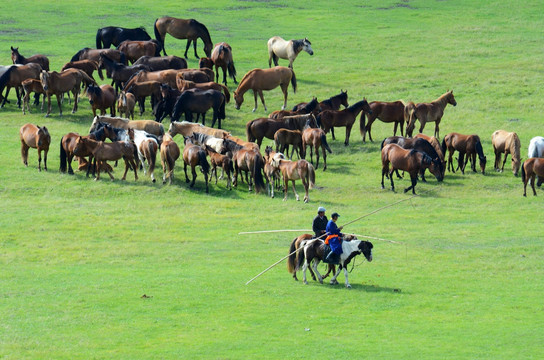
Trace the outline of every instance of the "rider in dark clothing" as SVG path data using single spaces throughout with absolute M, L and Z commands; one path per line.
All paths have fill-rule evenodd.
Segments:
M 318 215 L 314 218 L 312 226 L 312 229 L 314 233 L 316 238 L 318 238 L 325 234 L 328 221 L 327 217 L 325 215 L 325 211 L 326 211 L 324 207 L 319 207 L 318 210 Z
M 327 263 L 338 264 L 342 253 L 342 240 L 343 234 L 339 231 L 341 231 L 343 227 L 337 227 L 336 222 L 339 216 L 337 213 L 333 213 L 330 220 L 327 225 L 326 230 L 329 235 L 326 237 L 325 244 L 330 246 L 331 251 L 323 261 Z

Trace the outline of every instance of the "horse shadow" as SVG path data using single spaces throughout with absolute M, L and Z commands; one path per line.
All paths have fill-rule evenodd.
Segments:
M 389 293 L 397 295 L 406 294 L 406 292 L 399 288 L 382 287 L 378 285 L 372 284 L 363 284 L 351 283 L 351 291 L 357 291 L 371 293 Z M 347 290 L 343 282 L 338 279 L 339 283 L 338 285 L 328 285 L 331 290 L 343 291 Z

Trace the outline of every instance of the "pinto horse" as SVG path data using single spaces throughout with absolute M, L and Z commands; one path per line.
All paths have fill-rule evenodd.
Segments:
M 524 192 L 523 196 L 526 196 L 526 192 L 527 182 L 531 181 L 531 186 L 535 197 L 537 194 L 535 188 L 535 177 L 538 175 L 539 179 L 544 178 L 544 158 L 537 158 L 533 157 L 528 159 L 523 163 L 522 168 L 522 180 L 524 184 Z
M 206 153 L 204 149 L 200 146 L 194 145 L 189 137 L 184 137 L 184 142 L 185 146 L 183 151 L 184 169 L 185 174 L 186 178 L 186 183 L 189 183 L 190 181 L 187 174 L 187 166 L 189 165 L 191 168 L 192 176 L 192 180 L 190 185 L 191 189 L 194 186 L 197 174 L 196 175 L 195 167 L 199 165 L 204 176 L 206 185 L 206 193 L 210 192 L 209 191 L 208 186 L 208 177 L 210 166 L 206 158 Z
M 28 152 L 29 148 L 33 148 L 37 149 L 38 153 L 39 171 L 41 171 L 41 161 L 42 159 L 41 152 L 44 151 L 44 170 L 47 171 L 47 154 L 50 146 L 51 138 L 47 128 L 38 126 L 33 124 L 27 123 L 20 128 L 21 153 L 23 162 L 25 166 L 28 166 Z
M 346 288 L 351 288 L 348 278 L 347 266 L 354 257 L 358 255 L 363 254 L 369 263 L 373 259 L 372 255 L 373 243 L 366 241 L 362 241 L 355 238 L 349 241 L 346 240 L 342 241 L 342 253 L 340 256 L 340 262 L 338 270 L 331 279 L 330 284 L 334 285 L 338 284 L 337 278 L 342 269 L 344 272 Z M 317 269 L 319 262 L 324 260 L 327 255 L 325 251 L 324 241 L 319 239 L 309 239 L 311 240 L 302 241 L 300 246 L 304 249 L 299 251 L 298 260 L 298 268 L 302 267 L 304 284 L 308 284 L 306 278 L 306 269 L 311 266 L 316 274 L 320 283 L 323 284 L 323 278 Z
M 112 45 L 116 47 L 120 45 L 123 41 L 130 40 L 139 40 L 143 41 L 152 39 L 146 31 L 144 27 L 134 28 L 127 28 L 111 26 L 102 28 L 98 29 L 96 36 L 96 48 L 99 49 L 108 48 Z
M 57 71 L 49 72 L 43 70 L 40 75 L 40 79 L 47 96 L 48 104 L 48 109 L 46 117 L 49 117 L 51 112 L 51 95 L 56 95 L 59 111 L 59 115 L 62 116 L 62 109 L 61 100 L 63 93 L 72 92 L 74 99 L 74 103 L 72 113 L 76 113 L 78 106 L 78 97 L 81 85 L 83 83 L 88 86 L 92 84 L 96 84 L 96 82 L 84 72 L 78 69 L 68 69 L 60 73 L 56 72 Z
M 0 108 L 4 106 L 6 102 L 11 88 L 14 87 L 16 91 L 18 101 L 16 103 L 20 106 L 21 101 L 20 98 L 21 96 L 19 90 L 22 86 L 22 82 L 27 79 L 39 79 L 42 69 L 40 65 L 35 63 L 31 63 L 24 65 L 13 65 L 8 68 L 4 72 L 0 77 L 0 95 L 6 87 L 7 88 L 6 92 L 1 104 L 0 103 Z
M 428 168 L 439 181 L 441 181 L 442 175 L 439 169 L 437 169 L 432 158 L 425 153 L 414 149 L 404 149 L 396 144 L 387 144 L 381 149 L 382 169 L 381 189 L 384 189 L 384 176 L 388 175 L 391 182 L 391 190 L 394 191 L 393 172 L 397 169 L 406 171 L 410 174 L 411 182 L 411 186 L 403 190 L 405 193 L 411 189 L 413 194 L 415 195 L 415 186 L 417 185 L 418 175 L 424 169 Z
M 246 134 L 249 142 L 256 142 L 259 147 L 261 146 L 263 138 L 267 138 L 273 140 L 276 132 L 280 129 L 300 130 L 301 132 L 308 123 L 311 127 L 317 127 L 313 114 L 308 114 L 306 115 L 301 115 L 283 118 L 280 120 L 276 120 L 265 118 L 260 118 L 249 121 L 246 125 Z
M 274 189 L 280 189 L 282 185 L 281 184 L 281 172 L 276 168 L 271 165 L 271 159 L 285 159 L 285 156 L 281 153 L 273 151 L 272 147 L 268 146 L 265 148 L 264 163 L 264 173 L 266 180 L 266 185 L 268 194 L 272 199 L 275 196 Z
M 362 114 L 360 118 L 360 132 L 363 138 L 364 143 L 366 140 L 366 132 L 372 142 L 371 129 L 372 125 L 375 120 L 378 119 L 385 123 L 389 123 L 394 122 L 394 136 L 396 135 L 397 127 L 400 127 L 401 136 L 403 135 L 404 125 L 404 112 L 405 104 L 401 101 L 388 102 L 376 101 L 373 101 L 368 104 L 372 112 L 370 113 L 366 113 L 367 122 L 365 126 L 365 113 Z
M 297 201 L 299 201 L 299 196 L 296 191 L 295 184 L 295 180 L 301 180 L 305 190 L 304 203 L 309 202 L 309 197 L 308 190 L 315 187 L 315 170 L 312 165 L 308 161 L 304 160 L 293 161 L 280 159 L 271 159 L 270 161 L 271 165 L 279 170 L 283 176 L 284 184 L 284 197 L 283 201 L 287 201 L 287 196 L 289 181 L 291 181 L 293 190 Z
M 192 113 L 202 114 L 202 125 L 205 125 L 205 114 L 211 107 L 213 110 L 212 128 L 218 120 L 218 128 L 221 128 L 221 120 L 226 119 L 225 108 L 226 99 L 224 95 L 219 91 L 211 89 L 212 90 L 202 90 L 195 89 L 185 91 L 181 94 L 174 106 L 174 110 L 172 116 L 172 121 L 178 121 L 181 116 L 181 113 L 185 113 L 185 119 L 192 122 Z
M 426 123 L 429 122 L 435 122 L 435 129 L 434 136 L 439 137 L 439 125 L 445 109 L 448 103 L 456 107 L 457 103 L 453 94 L 453 90 L 449 90 L 445 94 L 441 95 L 438 99 L 430 103 L 418 103 L 417 105 L 412 102 L 407 103 L 405 110 L 406 111 L 405 118 L 407 124 L 406 133 L 408 137 L 411 137 L 415 126 L 415 122 L 418 118 L 421 125 L 418 132 L 422 133 Z
M 13 64 L 22 64 L 24 65 L 30 63 L 36 63 L 40 65 L 42 69 L 48 71 L 50 70 L 49 65 L 49 59 L 44 55 L 39 54 L 31 56 L 28 58 L 26 58 L 18 52 L 19 47 L 14 48 L 10 46 L 11 50 L 11 57 Z
M 460 168 L 463 174 L 466 164 L 464 160 L 465 154 L 467 158 L 467 162 L 471 160 L 471 169 L 476 173 L 476 155 L 478 155 L 480 167 L 482 174 L 485 174 L 486 158 L 484 154 L 480 139 L 478 135 L 465 135 L 453 132 L 455 133 L 450 133 L 445 136 L 442 142 L 442 148 L 444 155 L 447 149 L 449 151 L 448 162 L 448 169 L 455 173 L 455 169 L 453 163 L 453 153 L 457 150 L 459 153 L 458 164 L 458 168 Z
M 152 39 L 152 40 L 141 41 L 129 40 L 124 41 L 116 48 L 125 54 L 127 61 L 133 63 L 143 56 L 160 56 L 161 46 L 157 40 Z
M 185 59 L 175 56 L 159 56 L 155 57 L 147 56 L 141 56 L 137 61 L 132 64 L 135 65 L 145 65 L 149 67 L 151 71 L 156 71 L 172 69 L 183 69 L 187 68 L 187 62 Z
M 313 55 L 313 51 L 311 46 L 311 42 L 306 38 L 297 40 L 291 40 L 287 41 L 282 38 L 278 36 L 274 36 L 268 40 L 269 66 L 270 68 L 273 60 L 275 66 L 278 66 L 278 59 L 280 58 L 289 60 L 289 68 L 293 69 L 293 63 L 296 58 L 301 51 L 306 51 L 308 54 Z
M 323 158 L 324 164 L 323 171 L 325 171 L 327 167 L 326 158 L 326 151 L 333 153 L 329 146 L 326 139 L 326 134 L 322 129 L 318 128 L 313 128 L 309 127 L 309 128 L 304 129 L 302 136 L 303 145 L 303 158 L 305 158 L 307 145 L 310 147 L 310 157 L 312 165 L 313 163 L 313 152 L 315 148 L 316 162 L 315 169 L 319 169 L 319 149 L 322 148 Z
M 334 127 L 346 127 L 346 133 L 345 146 L 349 146 L 349 139 L 352 127 L 358 115 L 361 111 L 372 113 L 372 112 L 366 99 L 364 99 L 350 106 L 343 110 L 326 110 L 321 112 L 317 117 L 317 121 L 326 133 L 331 131 L 333 140 L 335 140 Z
M 98 128 L 99 122 L 108 123 L 116 128 L 121 128 L 127 130 L 131 129 L 142 130 L 159 137 L 164 134 L 164 129 L 163 125 L 153 120 L 137 120 L 129 121 L 131 120 L 116 117 L 102 116 L 96 116 L 93 120 L 92 124 L 90 128 L 89 132 L 93 132 Z
M 507 160 L 508 154 L 511 154 L 512 170 L 514 175 L 517 176 L 518 174 L 521 162 L 520 153 L 521 146 L 519 136 L 514 132 L 507 132 L 503 130 L 497 130 L 492 135 L 492 143 L 495 155 L 494 169 L 497 171 L 504 171 L 504 167 Z M 504 153 L 504 160 L 501 167 L 499 167 L 502 153 Z
M 291 243 L 289 251 L 289 255 L 287 263 L 288 271 L 293 274 L 293 277 L 297 282 L 298 280 L 296 272 L 303 269 L 298 268 L 300 253 L 303 253 L 302 250 L 301 244 L 310 240 L 314 238 L 314 235 L 310 234 L 304 234 L 295 238 Z M 334 264 L 328 264 L 328 270 L 326 274 L 322 276 L 322 280 L 323 279 L 327 278 L 330 273 L 336 273 L 335 266 Z M 308 269 L 314 281 L 317 281 L 315 274 L 310 266 Z
M 238 144 L 234 141 L 226 138 L 224 143 L 227 150 L 233 154 L 232 160 L 234 164 L 234 173 L 232 182 L 233 186 L 237 187 L 238 173 L 242 171 L 245 172 L 245 177 L 250 191 L 252 191 L 252 187 L 254 183 L 256 193 L 261 192 L 265 187 L 264 181 L 262 175 L 262 171 L 264 167 L 264 160 L 258 149 L 252 148 L 248 148 Z
M 200 59 L 197 53 L 196 44 L 197 39 L 200 38 L 204 41 L 204 50 L 207 57 L 210 57 L 213 46 L 209 32 L 205 25 L 194 19 L 182 19 L 171 17 L 162 17 L 157 19 L 154 24 L 154 31 L 156 39 L 160 44 L 164 55 L 166 55 L 164 44 L 166 34 L 169 34 L 175 38 L 180 39 L 187 39 L 187 44 L 184 56 L 187 59 L 187 53 L 191 43 L 193 41 L 195 58 Z
M 106 114 L 107 109 L 110 109 L 110 114 L 113 118 L 115 115 L 115 104 L 116 100 L 115 91 L 111 85 L 105 84 L 100 86 L 88 85 L 86 92 L 90 103 L 92 108 L 93 116 L 96 116 L 96 110 L 99 109 L 102 116 Z
M 215 67 L 216 78 L 216 82 L 218 83 L 219 73 L 219 68 L 221 68 L 223 72 L 223 83 L 227 86 L 227 70 L 229 75 L 233 80 L 235 84 L 237 84 L 236 77 L 236 71 L 232 55 L 232 49 L 230 45 L 224 41 L 220 43 L 216 44 L 211 54 L 211 59 Z
M 149 134 L 144 131 L 138 130 L 134 130 L 134 142 L 136 146 L 139 160 L 143 168 L 145 177 L 146 173 L 146 167 L 143 165 L 146 160 L 148 165 L 151 181 L 155 183 L 154 171 L 156 163 L 156 155 L 158 151 L 159 147 L 159 143 L 155 136 Z
M 160 151 L 161 161 L 163 169 L 163 184 L 167 183 L 166 182 L 166 178 L 169 178 L 169 183 L 171 186 L 174 175 L 175 161 L 179 158 L 180 154 L 180 150 L 178 146 L 168 133 L 163 135 L 162 142 L 160 146 Z
M 234 96 L 236 103 L 235 107 L 238 111 L 244 100 L 244 95 L 249 89 L 253 90 L 255 105 L 252 111 L 255 112 L 257 108 L 257 95 L 259 95 L 265 111 L 267 111 L 262 90 L 271 90 L 279 86 L 280 86 L 284 96 L 284 103 L 282 107 L 282 111 L 286 108 L 287 102 L 287 92 L 289 83 L 290 81 L 293 88 L 293 92 L 296 92 L 297 85 L 295 73 L 292 69 L 285 67 L 277 66 L 270 69 L 254 69 L 245 74 L 234 93 Z

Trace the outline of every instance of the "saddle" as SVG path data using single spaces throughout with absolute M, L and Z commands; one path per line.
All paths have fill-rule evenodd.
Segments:
M 340 261 L 340 255 L 333 252 L 328 244 L 324 244 L 323 247 L 323 253 L 324 255 L 323 262 L 329 264 L 335 265 L 339 265 Z

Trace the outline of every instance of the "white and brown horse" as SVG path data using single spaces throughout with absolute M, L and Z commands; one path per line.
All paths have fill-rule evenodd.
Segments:
M 275 66 L 278 66 L 278 59 L 280 58 L 289 60 L 289 68 L 293 68 L 293 63 L 296 58 L 301 51 L 306 51 L 308 54 L 313 55 L 313 50 L 311 46 L 311 42 L 307 38 L 296 40 L 289 40 L 287 41 L 282 38 L 278 36 L 274 36 L 268 40 L 269 66 L 270 68 L 273 60 Z

